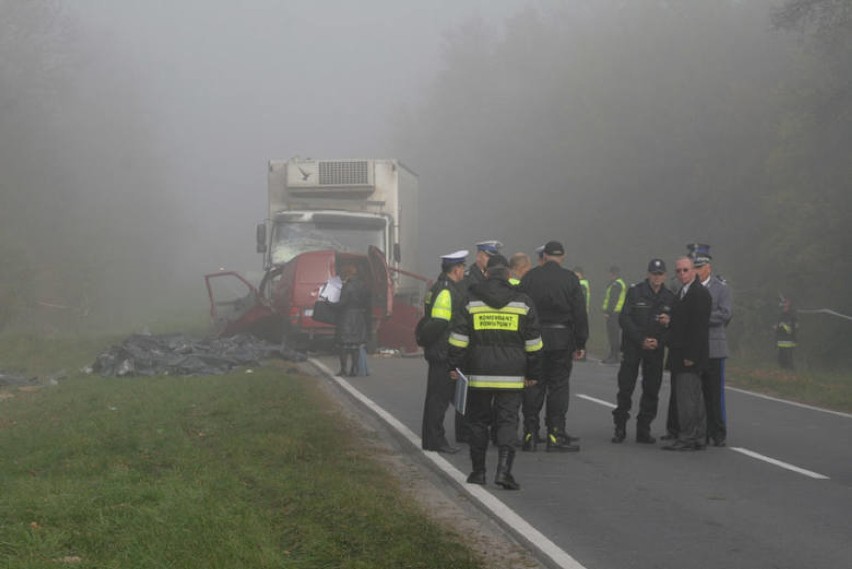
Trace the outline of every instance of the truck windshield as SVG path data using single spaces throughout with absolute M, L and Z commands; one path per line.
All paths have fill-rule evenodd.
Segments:
M 271 255 L 272 263 L 278 265 L 285 263 L 301 253 L 318 250 L 331 249 L 338 251 L 366 254 L 370 244 L 384 251 L 386 247 L 387 221 L 382 218 L 348 217 L 344 215 L 326 215 L 316 214 L 308 221 L 283 218 L 277 219 L 273 228 Z

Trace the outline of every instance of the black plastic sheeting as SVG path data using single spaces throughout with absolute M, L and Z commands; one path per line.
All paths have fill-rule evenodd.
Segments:
M 125 377 L 167 375 L 219 375 L 240 367 L 258 367 L 262 360 L 274 357 L 296 362 L 304 361 L 308 356 L 279 344 L 273 344 L 249 335 L 240 335 L 224 338 L 196 338 L 181 334 L 151 335 L 136 334 L 129 337 L 121 344 L 99 354 L 91 368 L 93 372 L 105 377 Z

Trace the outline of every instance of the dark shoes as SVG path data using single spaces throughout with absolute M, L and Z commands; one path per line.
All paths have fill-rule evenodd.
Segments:
M 626 436 L 626 431 L 625 427 L 615 426 L 614 434 L 611 440 L 612 443 L 621 443 L 625 440 Z
M 670 432 L 660 437 L 661 440 L 673 440 L 671 441 L 677 440 L 677 434 L 674 434 Z
M 521 448 L 522 452 L 535 452 L 537 449 L 537 436 L 529 432 L 524 432 Z
M 483 470 L 473 470 L 467 478 L 467 483 L 481 485 L 486 485 L 486 472 Z
M 546 450 L 548 452 L 578 452 L 580 449 L 579 445 L 573 444 L 568 435 L 553 432 L 548 434 Z
M 647 444 L 656 444 L 656 439 L 647 432 L 643 432 L 641 433 L 637 433 L 636 438 L 636 443 Z

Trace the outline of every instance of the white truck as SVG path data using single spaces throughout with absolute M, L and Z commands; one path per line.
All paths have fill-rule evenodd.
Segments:
M 283 265 L 300 253 L 326 248 L 344 252 L 365 253 L 370 245 L 382 251 L 395 283 L 395 294 L 405 294 L 412 284 L 402 271 L 417 273 L 417 245 L 418 227 L 417 202 L 418 180 L 416 174 L 398 160 L 384 159 L 364 159 L 324 160 L 293 158 L 289 160 L 270 160 L 268 167 L 268 207 L 270 228 L 262 224 L 258 229 L 258 250 L 266 254 L 266 268 Z
M 206 275 L 211 304 L 211 314 L 221 333 L 261 330 L 264 336 L 282 335 L 296 345 L 332 336 L 334 327 L 312 319 L 319 288 L 345 264 L 355 264 L 370 287 L 372 294 L 372 318 L 375 344 L 414 352 L 413 330 L 419 316 L 427 279 L 417 273 L 418 250 L 417 175 L 396 159 L 359 159 L 325 160 L 293 158 L 289 160 L 270 160 L 268 167 L 268 219 L 256 227 L 257 250 L 264 255 L 265 276 L 257 290 L 239 275 L 230 274 L 243 283 L 230 284 L 229 289 L 250 288 L 245 300 L 236 299 L 221 301 L 214 289 L 222 274 Z M 238 309 L 227 314 L 226 309 L 234 306 Z

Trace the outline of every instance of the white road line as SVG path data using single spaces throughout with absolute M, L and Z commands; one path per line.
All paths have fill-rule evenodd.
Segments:
M 815 479 L 826 480 L 830 477 L 818 473 L 801 468 L 795 466 L 749 450 L 744 448 L 736 447 L 728 447 L 732 450 L 762 461 L 796 472 Z
M 795 466 L 760 454 L 750 450 L 738 447 L 727 447 L 732 450 L 769 463 L 816 479 L 829 479 L 829 477 L 824 475 Z M 609 402 L 582 394 L 577 394 L 577 397 L 605 406 L 611 408 L 617 407 Z M 791 403 L 783 400 L 776 400 L 786 403 Z M 747 394 L 758 395 L 748 392 L 742 392 Z M 813 408 L 817 410 L 823 410 L 818 408 Z M 775 399 L 770 397 L 768 399 Z
M 555 563 L 559 567 L 566 569 L 586 569 L 586 568 L 542 534 L 506 505 L 480 486 L 466 483 L 466 476 L 458 470 L 438 453 L 424 452 L 424 456 L 452 479 L 473 498 L 521 535 Z M 374 412 L 416 447 L 420 448 L 420 438 L 392 415 L 352 386 L 349 382 L 333 374 L 329 368 L 314 358 L 309 358 L 310 362 L 329 376 L 344 389 Z
M 602 400 L 583 394 L 577 394 L 577 397 L 599 404 L 613 409 L 617 407 L 616 405 L 606 401 Z
M 822 412 L 848 418 L 852 418 L 852 414 L 836 411 L 814 406 L 787 400 L 749 391 L 737 388 L 726 386 L 726 389 L 736 392 L 789 405 L 811 410 Z

